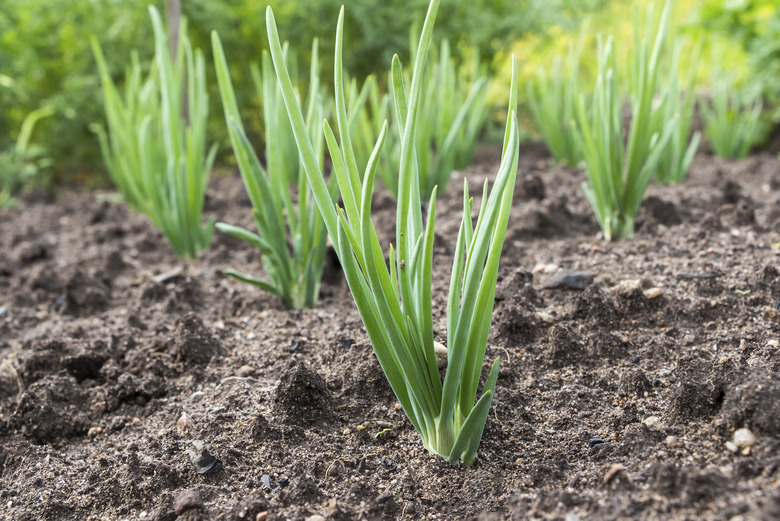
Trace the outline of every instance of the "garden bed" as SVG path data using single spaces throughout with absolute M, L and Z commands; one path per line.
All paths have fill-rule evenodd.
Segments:
M 580 186 L 585 172 L 549 166 L 545 151 L 537 146 L 524 146 L 501 268 L 486 363 L 502 359 L 495 397 L 475 466 L 458 469 L 427 453 L 392 393 L 374 356 L 334 255 L 329 258 L 319 305 L 305 311 L 286 311 L 277 298 L 221 275 L 227 267 L 258 274 L 259 254 L 237 240 L 217 234 L 212 247 L 195 262 L 180 262 L 145 217 L 132 214 L 114 193 L 65 193 L 56 201 L 30 200 L 22 211 L 0 211 L 0 518 L 17 520 L 160 519 L 210 519 L 299 519 L 319 514 L 328 519 L 730 519 L 779 519 L 780 507 L 780 311 L 772 308 L 780 299 L 780 159 L 765 154 L 734 163 L 699 154 L 681 187 L 651 187 L 640 211 L 635 240 L 605 243 Z M 438 200 L 434 266 L 434 328 L 444 332 L 446 289 L 463 198 L 457 181 Z M 226 222 L 252 228 L 251 206 L 237 175 L 213 179 L 205 211 Z M 497 169 L 500 149 L 486 147 L 466 174 L 473 194 Z M 382 190 L 375 196 L 374 221 L 385 245 L 394 232 L 394 203 Z M 556 286 L 552 279 L 561 269 L 590 273 L 575 279 L 585 290 Z M 749 428 L 755 439 L 730 447 L 736 429 Z

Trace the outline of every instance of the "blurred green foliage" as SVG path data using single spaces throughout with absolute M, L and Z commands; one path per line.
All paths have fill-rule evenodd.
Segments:
M 130 50 L 137 49 L 142 64 L 151 62 L 153 35 L 146 16 L 146 5 L 153 4 L 164 12 L 165 0 L 0 0 L 0 151 L 13 148 L 26 115 L 40 108 L 52 109 L 55 114 L 36 125 L 34 140 L 53 164 L 50 170 L 56 181 L 106 179 L 94 173 L 103 171 L 98 143 L 89 126 L 103 121 L 98 72 L 87 41 L 94 34 L 103 48 L 112 77 L 121 84 Z M 311 39 L 319 37 L 323 57 L 332 55 L 333 39 L 330 31 L 342 2 L 346 5 L 347 22 L 345 67 L 360 83 L 369 73 L 385 74 L 396 51 L 404 63 L 409 63 L 409 29 L 422 20 L 428 0 L 186 0 L 182 2 L 183 15 L 188 18 L 192 43 L 205 51 L 207 63 L 211 63 L 210 31 L 218 30 L 231 63 L 258 62 L 265 44 L 264 9 L 269 2 L 275 10 L 282 38 L 288 39 L 303 71 L 308 67 Z M 550 64 L 551 57 L 564 51 L 584 15 L 592 14 L 594 33 L 604 27 L 621 41 L 621 29 L 629 30 L 631 0 L 448 0 L 439 14 L 435 40 L 449 39 L 456 60 L 476 46 L 491 72 L 505 75 L 502 69 L 508 62 L 508 48 L 518 51 L 521 81 L 535 75 L 538 67 Z M 780 120 L 780 12 L 777 0 L 676 0 L 673 18 L 687 24 L 686 32 L 735 43 L 724 47 L 730 65 L 735 52 L 745 52 L 751 63 L 749 87 L 759 90 Z M 249 137 L 262 149 L 262 124 L 249 67 L 235 67 L 230 71 L 240 106 L 246 109 L 245 121 Z M 209 69 L 207 77 L 211 105 L 209 135 L 226 145 L 228 133 L 220 116 L 215 75 Z M 332 63 L 323 60 L 323 85 L 331 85 Z M 595 58 L 584 64 L 583 81 L 595 75 Z M 492 92 L 489 101 L 503 104 L 502 95 Z M 700 74 L 708 74 L 705 63 Z
M 112 73 L 122 73 L 127 63 L 129 49 L 136 48 L 146 57 L 152 54 L 152 31 L 146 13 L 147 0 L 124 0 L 120 2 L 104 0 L 0 0 L 0 123 L 0 150 L 6 150 L 14 143 L 27 115 L 40 108 L 53 109 L 53 116 L 39 122 L 35 131 L 35 142 L 45 149 L 45 155 L 53 161 L 55 174 L 61 179 L 72 179 L 91 174 L 92 169 L 100 168 L 100 150 L 94 135 L 89 130 L 89 124 L 102 119 L 103 108 L 100 98 L 100 80 L 90 48 L 88 35 L 96 34 L 106 52 Z
M 691 25 L 706 34 L 712 39 L 721 39 L 738 46 L 747 54 L 751 69 L 749 76 L 742 81 L 742 88 L 748 96 L 760 97 L 767 101 L 770 108 L 770 116 L 773 122 L 780 122 L 780 3 L 776 0 L 707 0 L 700 2 Z M 725 68 L 727 63 L 714 63 L 713 66 Z
M 51 164 L 51 160 L 47 156 L 44 148 L 30 143 L 37 122 L 54 114 L 52 109 L 45 107 L 31 112 L 25 117 L 15 143 L 7 148 L 0 151 L 0 207 L 8 207 L 17 206 L 18 202 L 12 195 L 34 184 L 40 184 L 41 178 L 45 176 Z
M 96 36 L 105 54 L 112 78 L 121 83 L 130 50 L 137 48 L 141 63 L 149 63 L 153 53 L 152 32 L 145 9 L 151 3 L 164 12 L 164 0 L 0 0 L 0 114 L 0 151 L 12 147 L 26 114 L 45 106 L 54 110 L 54 116 L 40 123 L 35 138 L 52 160 L 56 181 L 89 180 L 102 170 L 98 143 L 88 126 L 103 121 L 99 75 L 88 45 L 90 35 Z M 528 31 L 544 32 L 553 23 L 572 24 L 578 13 L 604 4 L 608 0 L 450 0 L 437 25 L 436 40 L 447 38 L 452 42 L 454 56 L 476 45 L 484 62 L 495 64 L 494 56 Z M 345 68 L 361 80 L 370 73 L 387 71 L 395 51 L 408 63 L 409 29 L 423 19 L 428 0 L 345 0 L 348 31 L 345 42 L 351 52 L 345 58 Z M 207 63 L 211 63 L 210 31 L 218 30 L 231 63 L 258 62 L 265 43 L 264 10 L 267 3 L 254 0 L 187 0 L 182 3 L 182 14 L 188 18 L 192 43 L 205 51 Z M 332 28 L 342 1 L 328 0 L 293 1 L 269 0 L 277 15 L 283 38 L 290 40 L 291 48 L 305 68 L 308 64 L 312 38 L 320 37 L 323 56 L 333 55 Z M 258 107 L 248 67 L 234 67 L 230 72 L 241 107 Z M 212 71 L 207 71 L 211 106 L 209 130 L 212 137 L 226 144 L 228 134 L 219 115 L 216 79 Z M 249 138 L 261 136 L 259 115 L 247 118 Z M 325 80 L 332 75 L 332 63 L 323 62 Z

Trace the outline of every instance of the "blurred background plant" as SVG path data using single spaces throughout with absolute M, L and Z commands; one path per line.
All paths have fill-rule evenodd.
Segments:
M 555 56 L 550 66 L 539 66 L 536 77 L 526 83 L 528 103 L 534 124 L 542 135 L 555 161 L 566 165 L 571 168 L 577 167 L 582 158 L 582 153 L 575 139 L 572 126 L 576 122 L 575 109 L 581 89 L 579 79 L 584 41 L 587 32 L 583 33 L 577 44 L 570 43 L 566 57 Z
M 149 10 L 153 25 L 155 47 L 154 64 L 145 76 L 137 52 L 132 53 L 131 66 L 127 68 L 125 88 L 119 89 L 111 78 L 107 62 L 96 39 L 92 39 L 93 50 L 101 72 L 107 129 L 101 124 L 95 127 L 105 163 L 113 181 L 131 207 L 147 215 L 167 239 L 178 257 L 195 259 L 200 251 L 209 247 L 214 225 L 213 217 L 204 224 L 202 218 L 205 194 L 216 153 L 216 145 L 207 148 L 206 127 L 209 106 L 206 85 L 206 69 L 203 53 L 197 48 L 193 49 L 188 37 L 186 19 L 181 18 L 172 38 L 170 30 L 166 30 L 158 10 L 150 5 Z
M 705 132 L 715 154 L 719 157 L 740 159 L 746 157 L 752 148 L 764 140 L 766 135 L 765 126 L 761 119 L 763 104 L 761 97 L 754 92 L 739 90 L 732 79 L 721 75 L 714 79 L 711 91 L 711 100 L 700 100 L 699 107 Z
M 111 78 L 121 85 L 126 64 L 127 49 L 138 49 L 140 64 L 149 64 L 153 53 L 151 26 L 147 23 L 146 6 L 151 3 L 163 12 L 168 0 L 0 0 L 0 125 L 0 151 L 13 148 L 25 117 L 42 106 L 55 112 L 36 124 L 34 140 L 42 157 L 50 158 L 47 175 L 34 177 L 60 183 L 72 182 L 100 184 L 106 181 L 97 141 L 89 129 L 90 124 L 101 120 L 102 107 L 94 99 L 100 88 L 99 74 L 87 38 L 94 34 L 104 51 Z M 591 86 L 596 77 L 596 33 L 613 33 L 616 42 L 630 41 L 632 2 L 621 0 L 448 0 L 437 25 L 437 45 L 445 38 L 450 41 L 453 60 L 466 64 L 475 49 L 490 76 L 506 76 L 511 51 L 519 57 L 521 85 L 536 77 L 539 68 L 549 69 L 555 55 L 565 56 L 569 45 L 581 35 L 581 20 L 590 19 L 590 32 L 583 51 L 579 82 Z M 764 116 L 773 126 L 780 122 L 780 6 L 776 0 L 677 0 L 673 8 L 670 40 L 682 35 L 702 41 L 704 58 L 717 46 L 720 62 L 726 63 L 742 91 L 754 92 L 764 100 Z M 408 28 L 423 19 L 426 0 L 348 0 L 345 42 L 351 50 L 344 63 L 360 86 L 369 74 L 375 74 L 380 95 L 386 93 L 386 77 L 393 51 L 409 62 Z M 193 45 L 204 49 L 206 63 L 211 63 L 210 32 L 217 29 L 235 62 L 250 63 L 259 57 L 265 44 L 264 3 L 253 0 L 188 0 L 182 3 Z M 281 24 L 299 29 L 289 51 L 303 71 L 309 67 L 311 41 L 318 36 L 323 56 L 331 56 L 334 41 L 328 31 L 341 3 L 324 0 L 295 1 L 269 0 Z M 250 67 L 233 67 L 230 72 L 248 136 L 262 155 L 264 140 L 261 107 L 254 90 Z M 210 113 L 207 129 L 210 137 L 226 146 L 229 140 L 221 113 L 216 80 L 212 74 L 208 82 Z M 487 95 L 492 131 L 485 136 L 500 139 L 505 94 L 494 86 Z M 518 115 L 522 132 L 528 137 L 539 135 L 529 110 L 527 91 L 522 88 Z M 706 92 L 715 63 L 702 59 L 696 75 L 697 91 Z M 629 44 L 615 49 L 619 75 L 625 80 Z M 681 54 L 680 71 L 689 71 L 694 61 L 693 52 Z M 218 165 L 232 161 L 228 147 L 222 145 Z M 323 59 L 323 80 L 332 77 L 332 62 Z M 637 0 L 641 7 L 651 0 Z
M 425 91 L 421 99 L 420 122 L 416 139 L 416 150 L 419 172 L 420 193 L 423 200 L 427 200 L 436 185 L 440 194 L 446 190 L 451 173 L 456 170 L 465 168 L 471 164 L 489 115 L 487 96 L 490 83 L 487 68 L 479 59 L 477 49 L 473 47 L 471 55 L 456 62 L 451 53 L 449 41 L 445 39 L 438 45 L 432 46 L 428 65 L 424 72 Z M 381 95 L 374 75 L 370 75 L 359 92 L 355 80 L 349 88 L 350 130 L 354 133 L 356 154 L 360 170 L 364 170 L 385 120 L 389 122 L 390 128 L 378 166 L 378 173 L 393 196 L 397 198 L 401 147 L 401 132 L 396 115 L 391 110 L 395 94 L 385 93 Z M 411 83 L 411 70 L 404 71 L 406 85 Z
M 153 40 L 146 7 L 149 3 L 163 4 L 153 0 L 125 0 L 121 2 L 94 0 L 0 0 L 0 124 L 0 150 L 7 150 L 14 141 L 14 134 L 29 114 L 41 107 L 49 107 L 54 116 L 38 122 L 35 132 L 39 152 L 50 159 L 52 181 L 89 181 L 96 170 L 102 170 L 99 145 L 88 128 L 91 123 L 102 120 L 103 105 L 96 98 L 100 92 L 100 76 L 90 49 L 88 35 L 95 34 L 109 59 L 108 66 L 111 74 L 117 76 L 125 71 L 128 49 L 137 47 L 146 64 L 153 51 Z
M 776 0 L 703 0 L 690 18 L 689 26 L 695 30 L 707 35 L 719 46 L 717 60 L 713 60 L 712 67 L 716 68 L 733 63 L 723 52 L 733 53 L 735 49 L 743 53 L 746 58 L 745 66 L 728 72 L 734 75 L 734 81 L 741 85 L 745 95 L 754 99 L 760 98 L 765 99 L 768 119 L 773 123 L 780 123 L 780 3 Z
M 19 205 L 14 195 L 23 190 L 35 186 L 44 186 L 48 184 L 48 172 L 52 162 L 47 156 L 43 147 L 30 144 L 33 131 L 38 121 L 52 115 L 54 111 L 49 107 L 43 107 L 29 113 L 23 121 L 16 142 L 5 150 L 0 151 L 0 207 L 11 207 Z

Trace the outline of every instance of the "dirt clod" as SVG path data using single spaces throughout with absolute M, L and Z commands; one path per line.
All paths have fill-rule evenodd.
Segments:
M 102 311 L 108 307 L 110 299 L 110 289 L 100 280 L 87 274 L 78 268 L 73 275 L 67 281 L 65 287 L 65 306 L 64 311 L 70 314 L 83 316 L 93 314 Z
M 45 378 L 31 385 L 19 398 L 19 403 L 11 420 L 13 426 L 26 437 L 40 442 L 49 443 L 86 433 L 89 423 L 89 419 L 86 413 L 88 400 L 88 393 L 80 388 L 74 378 L 67 376 L 55 376 Z
M 780 378 L 776 373 L 772 373 L 762 370 L 752 370 L 741 377 L 735 385 L 727 390 L 724 401 L 722 414 L 728 427 L 737 429 L 747 425 L 756 434 L 768 436 L 776 436 L 780 434 Z
M 189 313 L 179 320 L 173 333 L 171 340 L 173 352 L 177 360 L 183 362 L 185 366 L 202 365 L 208 364 L 213 357 L 221 353 L 221 347 L 199 316 L 193 313 Z
M 334 418 L 333 410 L 334 400 L 323 378 L 316 372 L 309 369 L 305 363 L 299 362 L 294 364 L 281 375 L 273 393 L 273 400 L 274 412 L 283 422 L 293 425 L 308 427 L 318 424 L 332 422 Z
M 195 490 L 186 490 L 177 495 L 174 501 L 174 511 L 177 516 L 181 516 L 185 511 L 196 509 L 202 509 L 204 506 L 200 493 Z

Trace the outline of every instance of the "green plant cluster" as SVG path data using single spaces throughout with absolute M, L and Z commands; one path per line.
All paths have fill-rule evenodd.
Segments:
M 0 151 L 12 148 L 25 117 L 39 108 L 52 108 L 54 116 L 38 123 L 35 140 L 42 155 L 50 159 L 51 168 L 35 178 L 36 186 L 45 185 L 51 177 L 55 181 L 99 181 L 102 157 L 89 125 L 102 120 L 100 104 L 94 103 L 94 93 L 100 90 L 100 80 L 89 46 L 89 36 L 95 36 L 104 51 L 110 76 L 119 84 L 127 64 L 126 49 L 137 49 L 141 66 L 150 63 L 153 53 L 152 32 L 146 21 L 148 4 L 164 10 L 164 0 L 133 0 L 111 1 L 85 0 L 0 0 L 0 120 Z M 544 0 L 451 0 L 439 19 L 439 34 L 450 41 L 455 58 L 476 47 L 485 64 L 492 66 L 501 52 L 526 32 L 543 32 L 552 23 L 573 23 L 579 13 L 605 1 L 552 3 Z M 406 59 L 411 51 L 407 29 L 423 19 L 427 4 L 426 0 L 351 0 L 346 17 L 352 30 L 344 37 L 352 52 L 345 58 L 348 69 L 358 78 L 389 70 L 393 49 Z M 203 49 L 207 63 L 211 61 L 210 32 L 217 29 L 235 62 L 249 63 L 258 57 L 258 46 L 266 46 L 255 37 L 264 31 L 264 3 L 251 0 L 188 0 L 182 3 L 183 15 L 188 18 L 192 45 Z M 310 41 L 319 36 L 326 56 L 333 52 L 332 38 L 323 20 L 337 19 L 339 3 L 326 0 L 295 2 L 268 0 L 280 21 L 299 30 L 289 52 L 306 65 L 310 60 Z M 211 106 L 207 132 L 219 143 L 230 140 L 221 115 L 217 82 L 213 77 L 207 81 Z M 256 102 L 249 69 L 233 67 L 231 77 L 240 106 L 252 107 Z M 264 139 L 262 120 L 246 117 L 246 132 L 253 141 Z M 332 74 L 331 63 L 322 64 L 325 76 Z
M 423 222 L 415 146 L 425 76 L 423 72 L 440 1 L 431 0 L 414 63 L 411 85 L 405 86 L 398 56 L 393 57 L 394 109 L 402 127 L 396 231 L 397 251 L 390 247 L 388 266 L 371 219 L 371 204 L 377 165 L 389 129 L 385 122 L 364 172 L 358 170 L 347 115 L 342 55 L 344 18 L 342 10 L 337 30 L 334 70 L 335 110 L 338 139 L 327 120 L 323 128 L 344 207 L 335 208 L 287 69 L 272 10 L 268 8 L 267 25 L 271 52 L 284 99 L 309 183 L 330 235 L 376 355 L 395 394 L 429 452 L 440 455 L 452 464 L 473 464 L 487 417 L 498 373 L 498 359 L 493 364 L 479 400 L 474 404 L 484 356 L 494 297 L 498 265 L 510 211 L 517 168 L 519 142 L 514 106 L 517 100 L 516 69 L 514 70 L 500 171 L 490 193 L 486 183 L 476 228 L 471 227 L 472 202 L 464 190 L 464 214 L 457 242 L 447 309 L 448 367 L 443 383 L 439 376 L 434 349 L 431 288 L 432 277 L 436 190 L 432 192 L 427 208 L 427 219 Z
M 589 179 L 583 186 L 606 240 L 633 236 L 635 218 L 647 187 L 654 177 L 659 183 L 678 183 L 683 180 L 700 143 L 701 133 L 693 130 L 696 105 L 696 74 L 702 46 L 680 36 L 671 39 L 670 21 L 672 2 L 667 0 L 659 19 L 654 14 L 652 2 L 641 21 L 638 6 L 634 7 L 633 31 L 626 59 L 619 64 L 614 36 L 598 39 L 596 80 L 592 92 L 584 86 L 581 77 L 584 32 L 576 46 L 571 46 L 566 57 L 555 60 L 549 70 L 541 69 L 535 79 L 527 84 L 529 104 L 535 121 L 541 131 L 554 158 L 571 167 L 584 164 Z M 755 107 L 750 114 L 732 101 L 722 101 L 722 92 L 712 107 L 701 103 L 701 112 L 711 139 L 724 143 L 723 147 L 749 145 L 756 134 L 752 119 L 761 109 Z M 683 55 L 687 55 L 687 70 L 683 71 Z M 716 126 L 721 120 L 720 133 L 715 137 Z
M 566 57 L 555 56 L 549 68 L 540 66 L 537 70 L 536 78 L 526 84 L 528 104 L 534 123 L 540 131 L 552 155 L 556 161 L 572 168 L 576 167 L 582 159 L 582 152 L 575 138 L 573 125 L 576 117 L 576 106 L 582 91 L 582 87 L 579 79 L 585 32 L 576 45 L 570 45 Z
M 693 109 L 688 105 L 683 112 L 680 105 L 692 104 L 692 93 L 683 94 L 678 90 L 677 71 L 671 70 L 672 81 L 662 84 L 671 2 L 667 0 L 659 21 L 655 22 L 652 3 L 648 8 L 642 29 L 638 8 L 634 13 L 634 37 L 628 63 L 629 75 L 626 91 L 630 108 L 630 122 L 624 132 L 623 91 L 619 86 L 613 38 L 599 39 L 597 80 L 587 110 L 584 96 L 579 97 L 577 107 L 577 124 L 572 126 L 579 147 L 583 155 L 589 181 L 582 185 L 606 240 L 633 237 L 635 218 L 647 187 L 662 165 L 666 167 L 664 173 L 670 181 L 682 179 L 698 143 L 698 138 L 689 136 Z M 671 62 L 674 67 L 679 64 L 679 48 Z
M 205 193 L 217 148 L 206 149 L 206 125 L 208 118 L 205 61 L 201 51 L 190 46 L 185 19 L 180 23 L 178 48 L 175 56 L 171 56 L 168 37 L 157 8 L 149 6 L 154 31 L 155 63 L 145 78 L 137 54 L 133 53 L 123 95 L 111 78 L 107 63 L 97 41 L 92 39 L 93 50 L 101 72 L 108 133 L 99 124 L 96 129 L 106 165 L 113 180 L 131 207 L 146 214 L 162 232 L 178 255 L 187 258 L 195 258 L 199 252 L 209 246 L 213 229 L 213 220 L 203 224 L 202 217 Z
M 428 199 L 436 186 L 441 193 L 446 190 L 451 172 L 470 165 L 481 134 L 486 124 L 489 113 L 487 98 L 489 78 L 477 55 L 468 62 L 457 65 L 451 55 L 449 42 L 445 39 L 440 46 L 431 48 L 431 65 L 425 69 L 424 90 L 420 111 L 420 123 L 415 141 L 421 197 Z M 409 74 L 404 75 L 398 61 L 399 66 L 391 70 L 389 92 L 381 94 L 375 77 L 370 75 L 359 92 L 354 81 L 350 84 L 348 101 L 351 108 L 350 129 L 355 137 L 356 155 L 361 168 L 367 163 L 384 121 L 390 121 L 390 131 L 386 139 L 385 150 L 378 166 L 378 174 L 394 196 L 398 197 L 398 175 L 402 145 L 401 117 L 394 109 L 397 97 L 405 95 L 394 90 L 391 84 L 401 85 L 397 76 L 403 76 L 407 84 L 412 80 Z
M 697 32 L 705 33 L 712 38 L 726 39 L 732 45 L 736 45 L 746 52 L 752 67 L 749 75 L 742 83 L 740 90 L 747 91 L 739 96 L 755 99 L 760 98 L 766 100 L 770 118 L 773 123 L 780 122 L 780 4 L 775 0 L 741 0 L 737 1 L 703 0 L 700 4 L 691 25 Z M 718 65 L 717 69 L 724 65 L 714 60 Z
M 48 107 L 44 107 L 33 111 L 26 116 L 23 122 L 16 142 L 6 150 L 0 151 L 0 207 L 10 207 L 15 206 L 17 202 L 13 195 L 25 188 L 32 186 L 38 177 L 42 175 L 51 165 L 51 161 L 45 154 L 45 150 L 41 147 L 30 143 L 32 134 L 38 121 L 52 115 L 54 111 Z
M 7 150 L 13 147 L 25 118 L 39 109 L 53 112 L 52 116 L 37 122 L 34 141 L 40 157 L 46 157 L 50 167 L 29 180 L 34 186 L 45 187 L 52 180 L 87 180 L 100 165 L 100 150 L 89 127 L 91 123 L 102 120 L 102 105 L 95 102 L 95 93 L 100 91 L 100 78 L 90 49 L 89 35 L 96 35 L 108 58 L 107 67 L 114 78 L 123 73 L 127 62 L 127 49 L 137 48 L 144 61 L 153 54 L 153 39 L 146 8 L 150 4 L 163 5 L 162 0 L 124 0 L 120 2 L 97 2 L 90 0 L 0 0 L 0 125 L 0 150 Z
M 263 265 L 270 280 L 264 280 L 231 270 L 225 272 L 240 280 L 256 285 L 281 298 L 286 307 L 298 309 L 313 306 L 318 300 L 326 249 L 327 231 L 314 201 L 299 159 L 297 146 L 269 54 L 264 52 L 262 58 L 262 70 L 253 67 L 253 75 L 262 101 L 264 128 L 266 133 L 265 168 L 260 163 L 244 130 L 224 51 L 217 32 L 212 35 L 215 64 L 219 82 L 226 123 L 244 184 L 253 206 L 252 213 L 256 221 L 257 233 L 224 223 L 217 223 L 218 230 L 243 240 L 256 247 L 262 254 Z M 309 79 L 309 95 L 306 102 L 306 131 L 313 144 L 317 165 L 321 170 L 324 166 L 324 140 L 321 130 L 321 123 L 324 118 L 324 96 L 319 87 L 319 73 L 317 43 L 315 39 L 312 51 L 312 61 Z M 331 183 L 330 193 L 331 203 L 335 202 L 337 184 Z M 297 205 L 293 203 L 293 195 L 297 195 Z M 292 246 L 288 246 L 288 229 Z
M 738 90 L 735 86 L 734 81 L 724 74 L 713 80 L 711 91 L 711 100 L 701 100 L 699 104 L 700 112 L 706 134 L 716 155 L 723 158 L 743 158 L 747 156 L 751 149 L 764 138 L 765 133 L 761 118 L 763 106 L 762 100 L 747 92 Z

